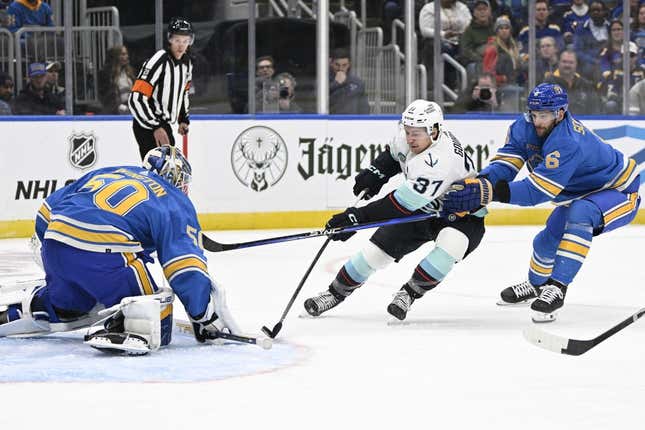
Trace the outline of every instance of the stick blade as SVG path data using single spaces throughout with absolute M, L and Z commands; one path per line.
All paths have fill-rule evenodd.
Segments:
M 273 331 L 266 326 L 263 326 L 261 329 L 262 332 L 268 337 L 272 339 L 276 337 L 275 336 L 273 333 Z
M 217 242 L 213 240 L 207 236 L 202 234 L 201 236 L 201 242 L 204 249 L 210 252 L 219 252 L 231 250 L 239 248 L 238 244 L 224 244 Z
M 556 335 L 545 332 L 536 327 L 528 327 L 523 330 L 523 335 L 526 340 L 534 345 L 556 353 L 563 353 L 567 348 L 569 343 L 569 339 Z
M 265 334 L 269 337 L 269 338 L 274 339 L 280 331 L 282 327 L 282 322 L 278 322 L 273 328 L 273 330 L 269 329 L 267 326 L 263 326 L 261 330 Z

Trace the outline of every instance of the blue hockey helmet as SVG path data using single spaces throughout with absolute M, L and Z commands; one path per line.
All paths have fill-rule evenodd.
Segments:
M 527 100 L 527 105 L 528 111 L 551 111 L 556 112 L 560 109 L 564 109 L 566 113 L 568 106 L 568 97 L 565 89 L 558 84 L 550 83 L 541 83 L 534 88 L 529 94 Z
M 148 152 L 144 158 L 143 167 L 148 170 L 154 172 L 185 193 L 188 193 L 188 187 L 192 178 L 192 169 L 188 161 L 183 155 L 180 150 L 174 147 L 166 145 L 154 148 Z

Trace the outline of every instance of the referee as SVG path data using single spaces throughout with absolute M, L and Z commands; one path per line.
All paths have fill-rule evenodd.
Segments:
M 138 144 L 142 161 L 147 152 L 155 147 L 165 145 L 175 145 L 171 125 L 178 122 L 178 133 L 185 136 L 188 132 L 189 120 L 189 100 L 188 93 L 191 85 L 193 65 L 187 50 L 194 40 L 194 33 L 191 23 L 182 18 L 172 18 L 169 24 L 167 33 L 168 47 L 158 51 L 144 63 L 131 90 L 128 103 L 130 111 L 133 116 L 133 131 Z

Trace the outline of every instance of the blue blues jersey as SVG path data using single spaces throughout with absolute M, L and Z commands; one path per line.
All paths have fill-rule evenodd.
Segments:
M 15 32 L 19 29 L 25 26 L 54 26 L 51 7 L 46 3 L 40 0 L 34 5 L 25 0 L 18 0 L 11 3 L 7 9 L 8 17 L 9 21 L 8 28 L 11 32 Z
M 480 176 L 486 175 L 493 184 L 501 180 L 510 182 L 510 199 L 509 203 L 522 206 L 531 206 L 551 200 L 557 205 L 563 205 L 599 190 L 608 189 L 624 190 L 637 177 L 636 163 L 605 142 L 598 136 L 575 119 L 567 112 L 563 121 L 556 125 L 546 139 L 537 136 L 534 126 L 524 118 L 518 119 L 510 126 L 505 145 L 500 149 L 487 167 L 480 172 Z M 520 181 L 511 182 L 526 162 L 529 173 L 528 177 Z
M 40 208 L 36 218 L 36 232 L 40 239 L 51 239 L 79 249 L 100 253 L 122 253 L 128 262 L 134 260 L 136 253 L 156 251 L 165 276 L 191 316 L 195 317 L 204 312 L 208 303 L 212 282 L 208 273 L 207 262 L 200 244 L 200 228 L 195 209 L 186 195 L 159 176 L 141 167 L 121 166 L 95 170 L 49 196 Z M 142 291 L 152 295 L 152 285 L 142 285 Z M 145 267 L 134 267 L 138 270 L 145 270 Z M 140 279 L 148 278 L 141 274 Z

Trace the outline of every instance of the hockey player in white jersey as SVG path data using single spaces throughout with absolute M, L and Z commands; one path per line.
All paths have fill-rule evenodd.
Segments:
M 403 285 L 387 308 L 388 312 L 399 320 L 405 319 L 412 303 L 437 286 L 446 276 L 455 264 L 463 259 L 479 245 L 485 231 L 483 218 L 486 213 L 484 209 L 474 214 L 468 214 L 452 221 L 438 216 L 441 210 L 441 197 L 453 181 L 475 176 L 476 170 L 471 159 L 455 136 L 443 126 L 443 114 L 438 104 L 424 100 L 416 100 L 408 106 L 402 115 L 397 138 L 390 149 L 380 154 L 368 168 L 363 170 L 355 177 L 354 194 L 358 195 L 365 189 L 364 199 L 372 199 L 392 176 L 402 172 L 406 179 L 397 189 L 386 196 L 363 207 L 352 207 L 332 217 L 326 227 L 339 227 L 405 216 L 423 212 L 437 214 L 437 218 L 411 223 L 392 225 L 379 228 L 364 248 L 345 263 L 327 290 L 305 301 L 305 309 L 311 316 L 317 316 L 335 307 L 366 282 L 370 275 L 415 250 L 423 244 L 435 240 L 436 246 L 417 266 L 409 280 Z M 345 241 L 356 232 L 335 234 L 332 239 Z

